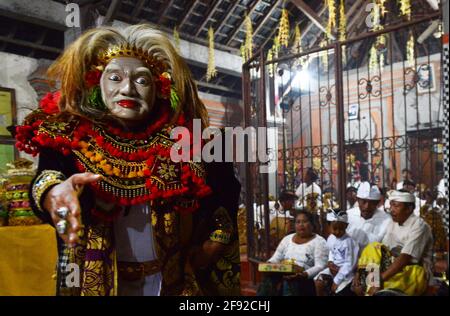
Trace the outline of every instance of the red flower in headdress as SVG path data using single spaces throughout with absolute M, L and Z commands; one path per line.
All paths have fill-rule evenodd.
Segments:
M 88 88 L 94 87 L 100 83 L 100 79 L 102 74 L 101 71 L 97 70 L 91 70 L 93 71 L 88 71 L 85 75 L 85 81 Z
M 41 99 L 40 103 L 40 107 L 44 113 L 49 114 L 54 114 L 59 113 L 60 110 L 58 105 L 61 95 L 60 91 L 58 91 L 54 93 L 49 92 Z
M 165 72 L 166 73 L 161 74 L 158 79 L 159 90 L 162 96 L 167 97 L 171 96 L 170 95 L 171 85 L 171 79 L 169 74 Z

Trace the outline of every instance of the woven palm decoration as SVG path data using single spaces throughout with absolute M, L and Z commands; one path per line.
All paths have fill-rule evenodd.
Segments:
M 178 53 L 180 54 L 181 52 L 180 35 L 176 27 L 174 27 L 173 32 L 173 36 L 175 44 L 175 47 Z
M 253 32 L 252 21 L 249 15 L 247 14 L 245 18 L 245 23 L 244 21 L 245 27 L 245 32 L 246 34 L 244 48 L 245 46 L 245 60 L 247 60 L 252 57 L 253 51 Z
M 217 75 L 217 70 L 215 64 L 214 43 L 214 31 L 212 27 L 211 26 L 208 30 L 209 51 L 208 56 L 208 62 L 207 69 L 206 80 L 209 81 Z
M 287 47 L 289 46 L 289 21 L 288 12 L 286 8 L 282 9 L 282 12 L 279 24 L 278 35 L 279 44 L 282 46 Z

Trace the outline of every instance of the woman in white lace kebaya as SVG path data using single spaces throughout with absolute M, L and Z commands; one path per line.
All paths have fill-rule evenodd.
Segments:
M 315 296 L 315 291 L 313 278 L 326 267 L 328 255 L 328 250 L 325 239 L 314 232 L 314 227 L 312 215 L 305 211 L 301 211 L 296 215 L 295 226 L 295 232 L 284 237 L 278 246 L 275 252 L 268 262 L 272 263 L 293 262 L 301 268 L 301 272 L 291 275 L 283 275 L 280 273 L 275 273 L 267 274 L 260 286 L 258 290 L 258 295 L 267 296 L 273 295 L 294 296 Z

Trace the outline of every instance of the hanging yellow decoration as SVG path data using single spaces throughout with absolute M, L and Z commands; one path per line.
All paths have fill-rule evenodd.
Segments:
M 380 54 L 379 59 L 380 70 L 381 69 L 383 69 L 385 65 L 385 58 L 384 54 Z
M 345 11 L 345 1 L 343 0 L 341 0 L 340 4 L 339 23 L 339 41 L 344 41 L 346 40 L 346 36 L 347 22 Z
M 273 47 L 272 47 L 274 58 L 278 58 L 278 54 L 280 50 L 281 46 L 279 40 L 279 38 L 277 37 L 275 37 L 273 43 Z
M 214 31 L 212 27 L 210 27 L 208 31 L 209 50 L 208 59 L 207 72 L 206 76 L 206 80 L 209 81 L 217 75 L 217 70 L 215 66 L 214 44 Z
M 336 27 L 336 5 L 335 0 L 326 0 L 326 4 L 328 8 L 328 21 L 326 30 L 327 32 L 327 37 L 330 38 L 334 28 Z
M 269 63 L 273 60 L 273 56 L 272 49 L 269 49 L 267 56 L 268 68 L 268 72 L 270 77 L 273 77 L 274 73 L 274 65 L 271 63 Z
M 318 173 L 320 173 L 322 169 L 322 163 L 321 158 L 316 157 L 314 158 L 313 159 L 313 169 Z
M 347 20 L 345 12 L 345 2 L 346 1 L 342 0 L 340 1 L 339 16 L 339 28 L 338 26 L 339 34 L 339 41 L 345 41 L 347 38 L 346 30 L 347 28 Z M 342 48 L 342 61 L 345 65 L 347 59 L 346 54 L 346 48 L 344 45 Z
M 289 43 L 289 20 L 288 13 L 287 9 L 283 8 L 282 11 L 278 32 L 278 37 L 279 43 L 281 46 L 288 47 Z
M 415 65 L 415 40 L 413 34 L 411 33 L 408 40 L 406 50 L 407 55 L 406 60 L 407 58 L 407 65 L 410 67 L 414 67 Z
M 324 69 L 327 69 L 328 67 L 328 50 L 325 50 L 320 53 L 320 54 L 322 62 Z M 319 46 L 323 48 L 324 47 L 328 44 L 326 39 L 324 39 L 320 42 Z
M 372 14 L 373 24 L 372 30 L 375 31 L 382 29 L 383 29 L 383 27 L 381 23 L 381 15 L 382 10 L 381 6 L 377 0 L 373 0 L 375 1 L 373 2 L 374 6 L 371 13 Z
M 243 43 L 240 47 L 240 52 L 243 62 L 244 64 L 246 60 L 245 46 Z
M 386 35 L 381 35 L 377 37 L 370 51 L 369 64 L 369 70 L 376 73 L 378 65 L 382 71 L 384 67 L 385 63 L 385 58 L 384 53 L 386 45 Z M 372 30 L 374 31 L 383 30 L 384 27 L 381 21 L 387 11 L 385 5 L 386 0 L 373 0 L 374 6 L 372 12 L 372 16 L 374 23 Z
M 301 35 L 300 26 L 297 24 L 295 28 L 294 39 L 293 48 L 292 46 L 292 51 L 294 54 L 303 52 L 302 51 L 301 44 Z
M 174 27 L 173 31 L 173 35 L 175 43 L 175 47 L 177 51 L 180 55 L 181 51 L 181 48 L 180 50 L 181 44 L 180 46 L 181 41 L 180 40 L 180 36 L 178 31 L 176 27 Z
M 243 57 L 245 61 L 251 58 L 253 53 L 253 31 L 252 22 L 250 16 L 247 14 L 244 21 L 246 35 L 244 45 L 244 57 Z
M 372 45 L 371 50 L 370 48 L 369 61 L 369 69 L 371 72 L 375 70 L 377 66 L 378 62 L 378 59 L 377 50 L 375 46 L 376 45 Z
M 301 35 L 300 26 L 297 24 L 294 30 L 294 42 L 291 51 L 293 52 L 291 53 L 297 54 L 301 53 L 303 51 L 301 45 Z M 294 65 L 303 68 L 305 64 L 306 56 L 302 56 L 295 61 Z
M 406 16 L 409 21 L 411 18 L 412 11 L 411 6 L 411 1 L 409 0 L 399 0 L 400 2 L 400 9 L 401 15 Z
M 385 2 L 388 0 L 378 0 L 377 6 L 378 5 L 380 9 L 380 14 L 383 19 L 384 17 L 387 12 L 387 8 L 386 10 Z

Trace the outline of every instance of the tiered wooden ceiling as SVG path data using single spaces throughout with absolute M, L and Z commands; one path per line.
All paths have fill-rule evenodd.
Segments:
M 306 49 L 317 45 L 322 36 L 328 13 L 323 0 L 128 0 L 55 0 L 60 3 L 77 3 L 88 12 L 93 20 L 100 15 L 104 17 L 104 24 L 116 20 L 132 24 L 141 23 L 150 23 L 171 34 L 176 27 L 182 39 L 207 46 L 207 31 L 210 26 L 215 29 L 215 48 L 238 55 L 245 36 L 244 18 L 247 13 L 251 17 L 253 28 L 253 41 L 255 49 L 269 48 L 278 30 L 278 24 L 282 7 L 288 8 L 291 27 L 299 23 L 302 30 L 302 42 Z M 64 48 L 64 27 L 34 21 L 0 12 L 0 50 L 38 58 L 55 59 Z M 241 98 L 241 76 L 220 69 L 217 77 L 206 83 L 206 65 L 202 66 L 197 65 L 189 65 L 201 91 L 236 98 Z M 345 0 L 346 12 L 349 37 L 368 30 L 364 22 L 368 14 L 366 9 L 371 0 Z M 434 0 L 413 0 L 414 12 L 430 12 L 430 5 L 426 2 Z M 394 0 L 388 2 L 398 2 Z

